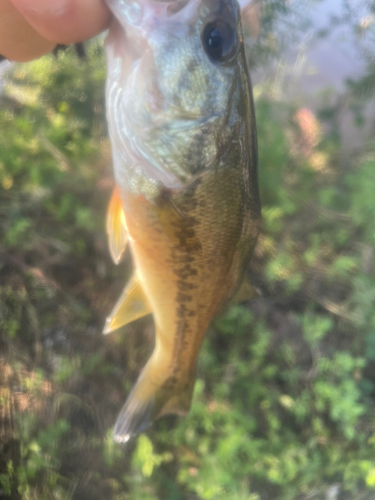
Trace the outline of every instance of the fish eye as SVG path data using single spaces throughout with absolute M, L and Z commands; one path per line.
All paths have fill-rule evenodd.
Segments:
M 234 59 L 235 55 L 237 54 L 238 42 L 237 31 L 232 25 L 222 20 L 216 20 L 207 24 L 202 33 L 202 43 L 205 51 L 211 60 L 220 63 L 227 63 Z

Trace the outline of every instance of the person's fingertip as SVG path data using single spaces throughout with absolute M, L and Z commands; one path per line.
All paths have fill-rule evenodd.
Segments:
M 20 44 L 10 49 L 2 52 L 5 52 L 1 55 L 10 61 L 20 63 L 24 63 L 32 61 L 52 52 L 56 45 L 57 44 L 51 42 L 34 45 L 31 49 L 29 44 Z
M 55 43 L 45 39 L 28 23 L 17 9 L 7 0 L 0 0 L 0 51 L 1 55 L 10 60 L 18 62 L 26 62 L 39 57 L 53 50 Z
M 110 20 L 110 11 L 102 0 L 11 0 L 17 9 L 21 12 L 32 26 L 45 38 L 55 43 L 69 44 L 83 41 L 97 35 L 108 27 Z

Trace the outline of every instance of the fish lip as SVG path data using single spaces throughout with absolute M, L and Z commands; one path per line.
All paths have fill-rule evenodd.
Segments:
M 195 5 L 201 0 L 129 0 L 104 0 L 108 7 L 115 17 L 125 29 L 130 26 L 139 27 L 144 24 L 142 31 L 148 32 L 146 27 L 155 23 L 159 25 L 163 18 L 166 20 L 172 16 L 177 15 L 188 6 L 193 7 L 192 10 L 194 13 Z

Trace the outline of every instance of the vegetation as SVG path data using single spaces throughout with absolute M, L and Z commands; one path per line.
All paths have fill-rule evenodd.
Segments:
M 103 324 L 132 269 L 129 256 L 117 267 L 112 264 L 107 248 L 104 218 L 113 183 L 109 147 L 105 129 L 103 94 L 105 71 L 101 43 L 90 43 L 86 60 L 80 61 L 71 50 L 25 65 L 15 66 L 7 80 L 0 111 L 0 499 L 9 500 L 123 500 L 275 500 L 372 499 L 375 494 L 375 289 L 374 268 L 375 220 L 375 141 L 369 139 L 363 151 L 343 159 L 336 107 L 325 105 L 319 114 L 276 96 L 265 82 L 255 88 L 264 226 L 249 274 L 261 296 L 248 304 L 234 305 L 213 322 L 200 353 L 193 404 L 187 419 L 168 417 L 124 447 L 112 442 L 112 427 L 118 411 L 152 349 L 153 327 L 151 318 L 142 319 L 107 337 L 101 335 Z M 366 81 L 352 82 L 346 96 L 359 103 L 358 90 Z

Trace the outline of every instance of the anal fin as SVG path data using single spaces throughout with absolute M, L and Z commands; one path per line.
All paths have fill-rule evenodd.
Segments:
M 151 313 L 152 311 L 147 299 L 143 291 L 142 286 L 136 273 L 123 291 L 110 315 L 107 317 L 105 327 L 102 333 L 107 334 L 133 321 Z
M 120 262 L 124 251 L 126 248 L 128 237 L 125 217 L 119 192 L 116 186 L 112 194 L 107 213 L 106 224 L 106 228 L 108 236 L 110 253 L 113 260 L 117 265 Z

